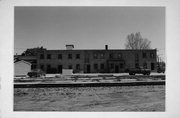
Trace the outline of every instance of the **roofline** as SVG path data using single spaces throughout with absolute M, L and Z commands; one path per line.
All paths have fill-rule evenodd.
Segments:
M 25 62 L 23 63 L 25 63 L 29 65 L 33 65 L 31 63 L 23 60 L 19 60 L 19 61 L 13 63 Z
M 48 51 L 147 51 L 158 50 L 156 49 L 107 49 L 109 50 L 101 49 L 78 49 L 68 50 L 64 49 L 62 50 L 45 50 Z

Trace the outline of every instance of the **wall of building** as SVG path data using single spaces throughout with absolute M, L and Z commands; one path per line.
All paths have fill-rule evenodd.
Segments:
M 126 69 L 131 67 L 135 67 L 138 62 L 138 66 L 143 67 L 144 65 L 153 71 L 156 71 L 156 50 L 45 50 L 43 51 L 38 53 L 37 58 L 37 68 L 40 68 L 47 72 L 48 71 L 48 67 L 50 64 L 50 68 L 59 73 L 61 71 L 58 71 L 58 66 L 62 65 L 62 68 L 67 69 L 71 68 L 68 66 L 72 66 L 72 69 L 76 72 L 81 72 L 79 71 L 95 73 L 100 72 L 105 73 L 110 72 L 114 72 L 118 70 L 118 72 L 122 72 Z M 48 54 L 52 55 L 51 56 L 50 59 L 46 59 Z M 77 53 L 78 55 L 79 53 L 80 57 L 78 60 L 76 57 Z M 72 55 L 72 59 L 69 59 L 68 56 L 70 54 Z M 60 55 L 61 53 L 62 57 L 63 58 L 58 58 L 59 53 Z M 114 63 L 114 69 L 109 66 L 113 65 Z M 41 55 L 45 55 L 43 59 L 42 60 Z M 152 68 L 152 63 L 154 64 L 154 68 Z M 80 67 L 75 67 L 79 64 Z M 149 56 L 151 55 L 155 55 L 153 57 Z M 43 69 L 42 67 L 43 64 Z

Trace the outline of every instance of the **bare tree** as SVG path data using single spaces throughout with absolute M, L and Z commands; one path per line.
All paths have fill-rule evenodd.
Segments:
M 131 34 L 127 36 L 126 44 L 125 45 L 126 49 L 150 49 L 151 40 L 150 42 L 148 39 L 144 38 L 143 39 L 140 33 L 141 32 L 138 32 L 135 34 L 131 33 Z

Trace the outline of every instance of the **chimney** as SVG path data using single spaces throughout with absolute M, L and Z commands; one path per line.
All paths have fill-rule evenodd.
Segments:
M 66 50 L 73 50 L 74 46 L 75 45 L 69 44 L 66 45 Z
M 105 45 L 105 50 L 108 50 L 108 45 Z

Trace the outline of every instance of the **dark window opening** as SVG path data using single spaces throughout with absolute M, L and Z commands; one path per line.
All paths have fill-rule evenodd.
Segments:
M 51 59 L 51 54 L 48 54 L 47 57 L 47 59 Z
M 125 67 L 124 66 L 121 62 L 120 67 L 121 68 Z
M 109 58 L 112 59 L 114 58 L 112 52 L 110 55 L 109 53 Z
M 76 54 L 76 59 L 80 59 L 80 54 Z
M 156 69 L 153 67 L 155 67 L 153 62 L 152 64 L 151 62 L 151 70 L 152 70 Z
M 58 54 L 58 59 L 62 59 L 62 54 Z
M 72 59 L 72 54 L 68 54 L 68 59 Z
M 101 64 L 101 69 L 104 69 L 104 64 Z
M 32 71 L 34 68 L 35 70 L 37 66 L 33 64 L 31 66 Z
M 98 69 L 98 64 L 94 64 L 94 69 Z
M 112 70 L 114 68 L 114 64 L 111 64 L 110 67 Z
M 40 59 L 44 59 L 44 54 L 40 54 Z
M 69 64 L 68 69 L 72 69 L 72 65 L 70 65 Z
M 146 53 L 143 53 L 143 58 L 146 58 L 147 57 Z
M 135 63 L 135 67 L 138 68 L 139 68 L 139 63 Z
M 62 70 L 63 66 L 62 65 L 58 65 L 58 72 L 61 73 L 62 73 Z

